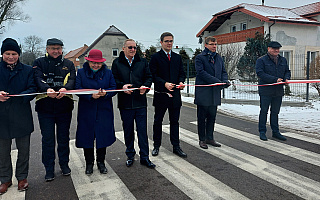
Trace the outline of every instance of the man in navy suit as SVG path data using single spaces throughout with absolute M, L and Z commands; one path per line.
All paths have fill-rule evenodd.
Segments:
M 184 88 L 185 73 L 183 67 L 182 59 L 180 55 L 172 52 L 173 40 L 173 36 L 170 32 L 165 32 L 160 36 L 160 41 L 162 49 L 153 55 L 150 61 L 149 65 L 153 78 L 155 93 L 154 92 L 153 106 L 155 107 L 155 111 L 153 128 L 153 132 L 154 148 L 152 152 L 153 157 L 159 155 L 159 149 L 161 145 L 162 135 L 162 122 L 166 111 L 168 110 L 169 114 L 170 126 L 170 140 L 173 147 L 173 153 L 174 153 L 181 157 L 187 157 L 187 154 L 183 152 L 180 147 L 179 136 L 179 124 L 180 110 L 182 105 L 181 98 L 180 90 Z M 176 87 L 180 85 L 180 88 Z
M 219 83 L 226 83 L 225 85 L 219 86 L 196 87 L 195 92 L 195 104 L 197 104 L 197 115 L 198 129 L 199 143 L 200 147 L 206 149 L 208 148 L 207 143 L 215 147 L 220 147 L 221 145 L 215 141 L 213 135 L 216 116 L 217 110 L 217 106 L 221 104 L 221 90 L 226 87 L 230 86 L 230 83 L 228 81 L 228 75 L 226 71 L 224 66 L 224 62 L 221 56 L 216 53 L 217 43 L 216 38 L 210 36 L 205 39 L 205 48 L 202 53 L 197 56 L 195 60 L 195 66 L 197 74 L 196 77 L 196 85 L 203 85 Z

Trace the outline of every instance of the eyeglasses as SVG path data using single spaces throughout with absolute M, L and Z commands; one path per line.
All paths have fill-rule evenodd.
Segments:
M 138 48 L 135 46 L 128 46 L 128 49 L 132 49 L 136 50 Z
M 173 43 L 173 40 L 166 40 L 163 42 L 168 43 Z
M 49 49 L 54 51 L 55 50 L 59 51 L 62 50 L 62 47 L 56 47 L 58 48 L 50 47 L 49 48 Z

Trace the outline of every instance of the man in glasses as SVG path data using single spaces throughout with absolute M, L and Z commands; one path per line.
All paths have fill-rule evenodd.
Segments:
M 69 133 L 73 107 L 73 102 L 72 95 L 66 95 L 63 93 L 58 93 L 68 90 L 74 89 L 76 72 L 74 65 L 71 61 L 64 59 L 62 55 L 63 47 L 63 42 L 57 38 L 47 39 L 46 51 L 47 52 L 45 56 L 35 60 L 33 65 L 35 69 L 35 80 L 39 92 L 46 92 L 46 94 L 36 96 L 36 106 L 35 108 L 37 112 L 42 136 L 42 161 L 45 167 L 46 172 L 45 179 L 47 181 L 52 181 L 55 177 L 54 173 L 55 159 L 55 137 L 57 137 L 57 149 L 59 160 L 59 164 L 63 175 L 67 176 L 70 175 L 71 171 L 68 165 L 69 161 L 69 155 L 70 151 L 69 146 Z
M 170 140 L 173 147 L 173 153 L 174 153 L 181 157 L 187 157 L 187 154 L 183 152 L 180 147 L 179 134 L 179 123 L 180 111 L 182 104 L 180 90 L 184 88 L 183 84 L 185 80 L 185 73 L 183 67 L 182 59 L 180 55 L 172 52 L 173 40 L 173 35 L 168 32 L 164 32 L 160 37 L 160 42 L 162 49 L 153 55 L 151 59 L 149 64 L 150 68 L 153 78 L 155 93 L 154 94 L 153 105 L 155 108 L 153 131 L 154 148 L 152 152 L 153 157 L 159 155 L 159 149 L 161 145 L 162 135 L 162 122 L 165 114 L 168 109 L 169 114 L 170 126 Z M 179 84 L 182 86 L 178 88 Z
M 131 167 L 134 162 L 134 157 L 136 153 L 134 147 L 134 120 L 136 123 L 136 127 L 138 139 L 138 144 L 140 149 L 139 153 L 140 157 L 140 164 L 152 169 L 156 166 L 149 160 L 149 151 L 147 131 L 147 103 L 146 94 L 149 90 L 145 89 L 151 87 L 152 81 L 152 76 L 149 69 L 147 61 L 139 56 L 136 52 L 137 46 L 135 41 L 131 39 L 127 39 L 124 43 L 123 47 L 123 51 L 121 51 L 119 57 L 113 61 L 112 70 L 118 89 L 140 88 L 137 90 L 129 90 L 118 93 L 118 106 L 123 124 L 123 128 L 126 148 L 125 152 L 127 156 L 126 166 Z
M 205 48 L 202 53 L 197 56 L 195 60 L 195 66 L 197 74 L 195 85 L 205 85 L 219 83 L 223 82 L 227 84 L 221 86 L 201 87 L 195 87 L 195 103 L 197 106 L 197 124 L 199 140 L 199 144 L 201 148 L 208 149 L 207 143 L 215 147 L 220 147 L 221 145 L 214 140 L 213 134 L 217 111 L 217 106 L 221 104 L 221 90 L 226 87 L 230 86 L 228 79 L 228 75 L 226 71 L 224 66 L 224 62 L 221 56 L 216 52 L 217 46 L 217 42 L 216 38 L 210 36 L 205 39 Z

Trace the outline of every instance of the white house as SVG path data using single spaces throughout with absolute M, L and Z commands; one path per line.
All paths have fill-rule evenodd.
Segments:
M 247 38 L 254 38 L 256 31 L 265 34 L 270 34 L 272 40 L 276 40 L 282 44 L 281 52 L 280 53 L 287 58 L 290 67 L 295 73 L 292 74 L 293 78 L 302 78 L 301 71 L 304 71 L 306 59 L 302 59 L 304 63 L 298 65 L 294 55 L 301 54 L 307 55 L 308 51 L 312 60 L 320 53 L 320 2 L 314 3 L 294 8 L 283 8 L 260 5 L 249 4 L 243 3 L 217 13 L 213 15 L 212 19 L 202 28 L 196 36 L 202 41 L 208 36 L 213 36 L 217 38 L 217 43 L 223 46 L 229 44 L 238 44 L 244 47 Z
M 86 56 L 88 56 L 90 50 L 93 49 L 98 49 L 102 51 L 103 56 L 106 60 L 105 62 L 108 67 L 111 68 L 112 63 L 115 58 L 119 57 L 119 54 L 122 49 L 124 43 L 126 39 L 130 39 L 125 34 L 113 25 L 112 25 L 103 33 L 79 56 L 80 64 L 81 68 L 82 66 L 86 60 L 85 59 Z

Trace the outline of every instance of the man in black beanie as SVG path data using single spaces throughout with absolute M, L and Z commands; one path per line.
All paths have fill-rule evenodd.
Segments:
M 68 90 L 74 89 L 75 81 L 75 76 L 76 76 L 74 64 L 70 61 L 66 59 L 63 59 L 62 53 L 63 47 L 63 43 L 60 39 L 52 38 L 47 40 L 46 55 L 36 60 L 33 65 L 35 69 L 35 79 L 39 92 L 48 92 L 44 95 L 38 95 L 36 99 L 36 105 L 35 110 L 37 111 L 42 137 L 42 161 L 46 170 L 45 180 L 50 181 L 54 180 L 55 152 L 55 134 L 57 137 L 57 143 L 58 147 L 57 149 L 59 160 L 59 164 L 63 175 L 67 176 L 70 175 L 71 171 L 68 165 L 69 161 L 69 155 L 70 151 L 69 146 L 69 132 L 73 107 L 73 102 L 72 95 L 66 95 L 63 93 L 58 93 Z M 56 134 L 55 131 L 55 126 L 56 128 Z
M 4 52 L 8 50 L 11 50 L 17 52 L 20 57 L 21 51 L 21 50 L 17 42 L 15 42 L 17 41 L 11 38 L 6 38 L 3 42 L 1 49 L 1 54 L 2 56 Z
M 34 71 L 31 66 L 23 64 L 19 61 L 19 56 L 21 52 L 18 44 L 14 39 L 6 38 L 2 44 L 1 50 L 2 58 L 0 64 L 0 128 L 1 132 L 0 137 L 0 188 L 0 195 L 4 194 L 12 184 L 13 169 L 11 159 L 11 153 L 12 139 L 15 139 L 16 146 L 18 150 L 18 157 L 16 165 L 15 177 L 18 181 L 18 190 L 23 191 L 27 189 L 29 185 L 27 180 L 29 165 L 30 136 L 34 129 L 32 113 L 30 102 L 35 96 L 13 97 L 8 97 L 8 94 L 27 94 L 36 92 L 36 87 L 34 81 Z

